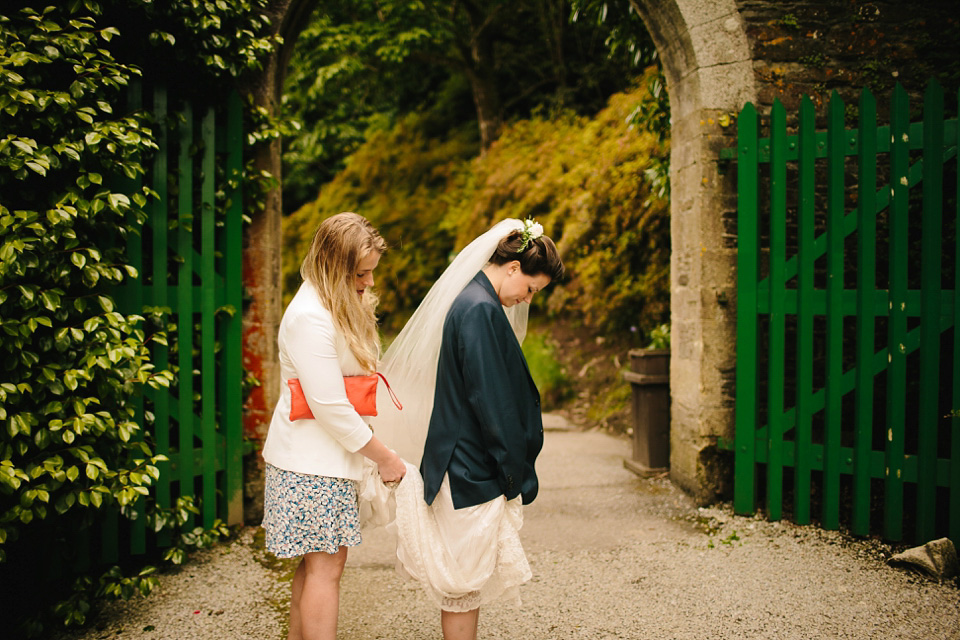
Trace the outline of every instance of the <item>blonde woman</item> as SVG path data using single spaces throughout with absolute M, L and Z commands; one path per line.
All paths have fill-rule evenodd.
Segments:
M 301 557 L 292 582 L 289 640 L 315 640 L 336 638 L 340 581 L 349 548 L 361 543 L 356 483 L 360 479 L 364 456 L 375 463 L 384 482 L 401 480 L 406 468 L 400 458 L 373 436 L 370 426 L 347 399 L 343 376 L 372 374 L 376 369 L 380 353 L 376 321 L 373 273 L 387 245 L 366 218 L 354 213 L 340 213 L 325 220 L 318 228 L 300 270 L 304 282 L 285 311 L 280 325 L 278 341 L 283 390 L 272 419 L 263 451 L 266 468 L 264 516 L 267 549 L 280 558 Z M 291 393 L 287 382 L 296 377 L 313 417 L 291 421 Z

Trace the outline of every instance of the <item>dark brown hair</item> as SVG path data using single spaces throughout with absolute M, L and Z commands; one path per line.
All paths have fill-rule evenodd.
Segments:
M 522 252 L 517 252 L 523 243 L 521 231 L 513 231 L 502 239 L 490 259 L 491 264 L 502 265 L 515 260 L 520 262 L 521 271 L 528 276 L 535 276 L 541 274 L 548 276 L 553 283 L 562 279 L 565 269 L 554 242 L 545 235 L 530 240 Z

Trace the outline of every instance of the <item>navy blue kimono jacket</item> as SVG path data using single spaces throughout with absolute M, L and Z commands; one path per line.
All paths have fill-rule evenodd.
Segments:
M 521 495 L 524 505 L 533 502 L 539 485 L 533 464 L 544 443 L 539 393 L 529 372 L 523 353 L 492 284 L 484 273 L 480 271 L 451 305 L 445 321 L 438 364 L 435 399 L 420 469 L 424 481 L 425 501 L 431 505 L 440 488 L 444 475 L 448 473 L 454 508 L 463 508 L 480 504 L 504 495 L 509 500 Z

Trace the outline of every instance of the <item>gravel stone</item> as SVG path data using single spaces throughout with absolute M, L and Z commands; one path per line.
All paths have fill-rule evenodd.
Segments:
M 480 611 L 480 638 L 507 640 L 635 640 L 651 638 L 690 640 L 774 638 L 780 640 L 831 639 L 960 639 L 960 593 L 956 581 L 938 583 L 886 564 L 893 550 L 877 539 L 858 539 L 836 532 L 733 514 L 729 504 L 700 509 L 665 477 L 639 478 L 622 466 L 630 450 L 629 441 L 593 431 L 550 429 L 538 465 L 542 485 L 537 501 L 525 508 L 521 535 L 535 577 L 521 588 L 522 608 L 496 604 Z M 284 638 L 292 563 L 278 561 L 264 551 L 255 527 L 245 527 L 233 542 L 196 554 L 187 566 L 162 576 L 160 590 L 150 597 L 108 604 L 91 626 L 57 640 L 93 640 L 135 638 L 191 640 Z M 394 571 L 394 542 L 384 529 L 365 532 L 363 545 L 351 550 L 342 584 L 339 639 L 344 640 L 435 640 L 441 637 L 438 611 L 417 586 L 404 582 Z

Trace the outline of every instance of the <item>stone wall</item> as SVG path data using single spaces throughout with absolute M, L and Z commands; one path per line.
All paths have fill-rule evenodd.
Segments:
M 878 116 L 882 120 L 887 117 L 889 97 L 896 82 L 900 82 L 914 96 L 920 96 L 929 77 L 936 77 L 946 86 L 956 89 L 960 75 L 960 6 L 953 0 L 935 0 L 927 2 L 827 0 L 774 2 L 755 0 L 741 0 L 736 3 L 746 28 L 758 89 L 756 104 L 761 114 L 767 114 L 774 100 L 779 98 L 789 113 L 796 111 L 802 95 L 809 95 L 817 106 L 818 116 L 823 119 L 830 95 L 835 89 L 848 105 L 856 105 L 862 87 L 869 87 L 878 100 Z M 853 120 L 855 106 L 847 110 Z
M 736 171 L 719 162 L 719 150 L 735 146 L 736 116 L 747 101 L 753 102 L 765 120 L 776 98 L 793 114 L 804 94 L 812 96 L 822 123 L 826 113 L 825 103 L 834 90 L 847 102 L 847 116 L 854 121 L 861 87 L 870 87 L 878 99 L 879 118 L 886 118 L 888 95 L 899 80 L 914 97 L 920 95 L 928 78 L 937 76 L 945 86 L 956 88 L 960 74 L 960 34 L 955 1 L 934 0 L 928 3 L 831 1 L 697 0 L 631 0 L 657 44 L 667 80 L 672 118 L 671 194 L 672 238 L 671 277 L 672 341 L 671 374 L 671 478 L 703 503 L 728 496 L 732 479 L 732 455 L 717 448 L 718 438 L 733 438 L 736 348 Z
M 634 2 L 659 50 L 669 90 L 672 128 L 670 173 L 671 185 L 671 479 L 704 503 L 724 494 L 726 478 L 724 455 L 716 447 L 718 436 L 732 436 L 734 419 L 732 386 L 735 361 L 735 317 L 730 302 L 735 294 L 735 247 L 723 227 L 724 213 L 735 210 L 735 183 L 719 170 L 719 149 L 735 144 L 730 116 L 756 96 L 755 75 L 744 24 L 734 0 L 664 2 L 656 0 Z

